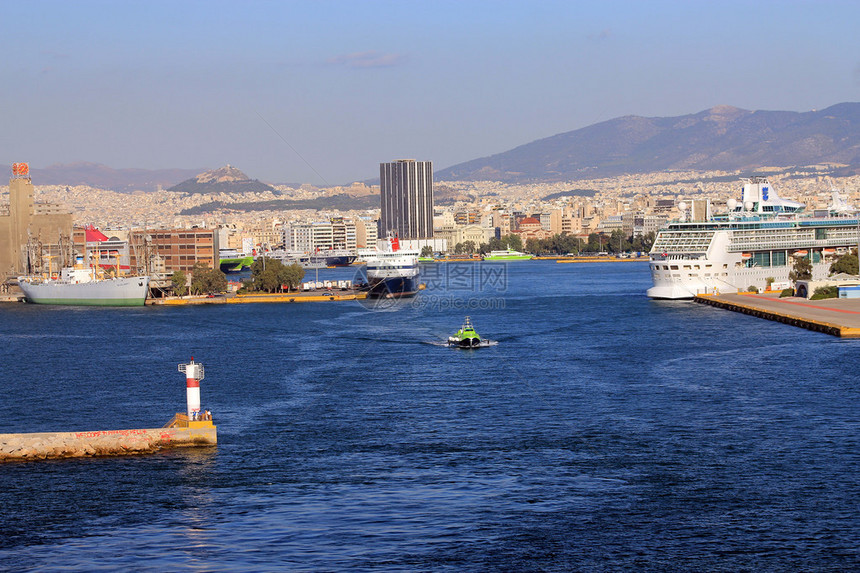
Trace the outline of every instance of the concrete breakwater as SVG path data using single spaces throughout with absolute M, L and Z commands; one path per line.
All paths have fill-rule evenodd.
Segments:
M 215 445 L 217 441 L 216 427 L 210 422 L 193 422 L 187 422 L 188 427 L 169 427 L 153 429 L 133 429 L 100 431 L 0 434 L 0 462 L 105 456 L 130 455 L 151 453 L 164 448 Z

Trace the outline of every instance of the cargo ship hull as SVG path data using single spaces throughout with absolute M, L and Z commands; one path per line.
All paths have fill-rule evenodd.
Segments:
M 149 277 L 122 277 L 120 278 L 78 283 L 69 283 L 52 280 L 41 281 L 30 279 L 19 279 L 19 286 L 29 303 L 40 304 L 92 306 L 144 306 L 149 288 Z

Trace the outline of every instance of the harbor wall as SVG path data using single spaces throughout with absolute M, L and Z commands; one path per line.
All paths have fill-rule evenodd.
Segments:
M 763 306 L 764 302 L 751 297 L 745 301 L 737 300 L 747 295 L 738 295 L 698 295 L 694 298 L 696 302 L 773 321 L 781 322 L 786 324 L 843 338 L 860 338 L 860 329 L 850 315 L 839 315 L 835 313 L 825 320 L 817 315 L 812 314 L 816 309 L 810 305 L 796 305 L 780 310 Z M 852 312 L 838 309 L 827 309 L 838 312 Z
M 190 422 L 187 427 L 171 427 L 152 429 L 133 429 L 98 431 L 0 434 L 0 462 L 105 456 L 129 455 L 151 453 L 164 448 L 216 445 L 217 441 L 216 427 L 210 422 Z

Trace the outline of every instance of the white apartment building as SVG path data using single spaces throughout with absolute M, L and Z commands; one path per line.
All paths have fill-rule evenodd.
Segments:
M 354 222 L 341 219 L 335 219 L 329 222 L 293 223 L 284 227 L 283 239 L 286 250 L 300 252 L 314 252 L 318 250 L 339 249 L 355 250 L 357 246 L 357 237 L 356 226 Z

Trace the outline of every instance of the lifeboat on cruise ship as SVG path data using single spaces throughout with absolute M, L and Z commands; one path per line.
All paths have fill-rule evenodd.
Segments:
M 826 248 L 822 250 L 822 253 L 825 255 L 832 255 L 836 253 L 836 250 L 834 249 Z
M 742 255 L 741 255 L 743 260 L 747 260 L 753 257 L 751 253 L 742 253 Z
M 808 255 L 808 251 L 804 250 L 799 250 L 792 253 L 792 256 L 799 257 L 805 257 Z

